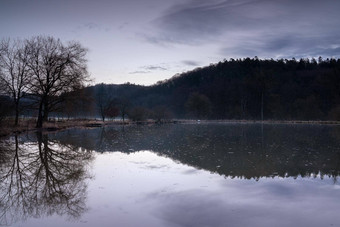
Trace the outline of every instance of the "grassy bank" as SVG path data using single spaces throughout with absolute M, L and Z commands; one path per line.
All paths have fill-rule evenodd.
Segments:
M 74 127 L 81 128 L 101 127 L 105 125 L 118 124 L 124 124 L 120 121 L 112 121 L 104 122 L 97 120 L 83 120 L 85 119 L 77 120 L 60 120 L 45 122 L 42 129 L 36 129 L 36 121 L 31 119 L 26 119 L 20 121 L 18 126 L 14 126 L 14 120 L 10 119 L 6 119 L 5 121 L 1 122 L 0 129 L 0 137 L 9 136 L 15 134 L 19 134 L 24 132 L 47 131 L 56 131 Z M 125 124 L 129 124 L 126 121 Z

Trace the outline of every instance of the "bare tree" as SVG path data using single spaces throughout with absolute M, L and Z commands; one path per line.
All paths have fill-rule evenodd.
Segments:
M 14 103 L 15 113 L 15 125 L 18 125 L 18 121 L 20 109 L 20 101 L 22 97 L 26 94 L 29 88 L 29 83 L 30 77 L 28 63 L 28 49 L 21 40 L 17 40 L 13 41 L 9 39 L 1 40 L 0 47 L 0 88 L 3 93 L 12 97 Z
M 93 115 L 95 111 L 95 106 L 94 108 L 95 103 L 93 95 L 91 92 L 84 89 L 80 89 L 73 92 L 68 93 L 64 94 L 62 98 L 64 101 L 61 107 L 60 113 L 65 117 L 65 115 L 68 119 L 71 117 L 78 117 L 85 118 Z
M 120 100 L 112 95 L 112 93 L 105 84 L 100 84 L 96 90 L 96 99 L 97 111 L 101 118 L 104 123 L 106 117 L 107 118 L 114 118 L 118 116 L 119 116 L 120 110 Z
M 111 96 L 107 90 L 104 84 L 100 84 L 99 87 L 96 92 L 96 101 L 98 112 L 103 122 L 104 122 L 107 115 L 106 114 L 107 111 L 105 111 L 109 108 L 109 104 L 112 98 Z
M 124 124 L 125 118 L 128 114 L 128 113 L 131 103 L 129 99 L 125 97 L 121 97 L 119 100 L 118 107 L 119 105 L 120 113 Z
M 51 37 L 38 36 L 26 41 L 29 49 L 29 59 L 28 64 L 32 75 L 31 84 L 31 91 L 38 101 L 38 113 L 37 128 L 41 128 L 43 126 L 43 122 L 47 121 L 49 113 L 62 102 L 62 94 L 82 88 L 84 84 L 89 78 L 87 70 L 87 61 L 85 57 L 87 52 L 88 51 L 77 42 L 70 42 L 65 45 L 58 39 Z

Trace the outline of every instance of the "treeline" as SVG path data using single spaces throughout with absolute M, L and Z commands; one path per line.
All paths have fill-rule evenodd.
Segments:
M 34 39 L 25 41 L 23 47 L 27 46 L 33 50 L 46 48 L 44 52 L 27 52 L 27 65 L 23 64 L 30 73 L 27 85 L 17 92 L 12 91 L 16 89 L 6 89 L 7 96 L 0 96 L 0 118 L 15 113 L 38 117 L 38 126 L 44 121 L 48 120 L 48 116 L 67 118 L 99 118 L 103 120 L 117 118 L 141 121 L 148 119 L 153 119 L 160 122 L 171 118 L 212 119 L 281 120 L 340 120 L 340 59 L 294 59 L 266 59 L 250 58 L 225 60 L 221 62 L 176 75 L 168 80 L 161 81 L 151 86 L 143 86 L 126 83 L 121 85 L 107 84 L 98 84 L 94 86 L 82 88 L 87 78 L 85 54 L 86 50 L 76 43 L 64 45 L 58 40 L 51 38 L 37 37 Z M 64 51 L 58 50 L 57 55 L 53 55 L 51 49 L 56 44 L 56 50 L 62 45 Z M 35 65 L 34 56 L 40 61 Z M 67 56 L 74 56 L 74 59 L 67 59 Z M 58 80 L 58 75 L 62 75 L 62 80 Z M 22 58 L 21 51 L 18 57 Z M 2 63 L 2 69 L 6 69 Z
M 110 107 L 110 101 L 104 101 L 102 97 L 110 97 L 106 99 L 111 101 L 112 106 L 117 106 L 116 113 L 121 112 L 123 106 L 124 112 L 135 119 L 139 119 L 151 117 L 158 119 L 170 117 L 183 118 L 212 119 L 245 119 L 310 120 L 340 120 L 340 59 L 302 59 L 298 60 L 294 59 L 263 60 L 256 58 L 232 59 L 174 76 L 168 80 L 161 81 L 152 86 L 140 86 L 128 84 L 120 85 L 108 85 L 102 84 L 86 89 L 92 92 L 96 103 L 107 103 Z

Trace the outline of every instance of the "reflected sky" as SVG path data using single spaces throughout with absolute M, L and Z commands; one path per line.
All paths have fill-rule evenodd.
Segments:
M 337 157 L 339 150 L 338 127 L 310 126 L 265 126 L 263 135 L 258 125 L 208 125 L 184 125 L 112 128 L 89 130 L 69 130 L 53 134 L 24 136 L 1 141 L 1 150 L 0 168 L 1 176 L 8 172 L 16 157 L 24 161 L 26 170 L 37 170 L 43 165 L 45 169 L 38 179 L 42 186 L 36 190 L 39 194 L 49 188 L 44 179 L 46 167 L 51 165 L 65 192 L 77 195 L 80 200 L 73 200 L 73 204 L 80 206 L 80 213 L 72 218 L 67 213 L 67 201 L 59 199 L 57 190 L 36 206 L 32 197 L 23 201 L 38 211 L 40 215 L 29 213 L 23 218 L 17 217 L 9 226 L 147 226 L 151 227 L 210 226 L 340 226 L 340 185 L 337 179 Z M 5 200 L 17 201 L 3 195 L 8 184 L 0 181 L 1 193 L 0 208 L 1 214 L 7 213 L 16 214 L 13 209 L 3 206 Z M 41 212 L 48 209 L 52 211 L 62 207 L 65 212 Z M 58 171 L 54 156 L 62 165 Z M 28 177 L 24 185 L 31 185 Z M 41 154 L 47 154 L 48 159 L 43 159 Z M 296 168 L 289 172 L 294 163 Z M 37 161 L 36 156 L 45 161 Z M 36 160 L 32 165 L 28 160 Z M 252 171 L 256 172 L 252 175 L 246 175 Z M 22 159 L 28 155 L 31 159 Z M 301 138 L 294 138 L 300 133 Z M 19 146 L 15 149 L 16 140 Z
M 88 204 L 91 210 L 81 217 L 82 226 L 142 226 L 170 226 L 290 226 L 338 226 L 340 219 L 339 215 L 340 209 L 340 186 L 329 178 L 323 180 L 311 178 L 261 178 L 260 181 L 225 178 L 217 174 L 202 170 L 198 170 L 190 166 L 178 163 L 149 151 L 143 151 L 130 154 L 117 152 L 111 153 L 98 154 L 94 163 L 94 169 L 95 181 L 90 184 L 89 191 L 89 199 Z

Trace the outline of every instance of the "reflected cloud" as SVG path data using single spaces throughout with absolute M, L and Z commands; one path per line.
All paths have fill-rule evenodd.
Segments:
M 167 169 L 170 168 L 166 165 L 147 165 L 143 168 L 150 169 Z
M 199 227 L 210 226 L 222 227 L 227 226 L 323 226 L 329 219 L 333 225 L 339 211 L 337 204 L 332 198 L 338 198 L 339 192 L 335 189 L 315 186 L 314 182 L 301 184 L 297 187 L 289 182 L 291 179 L 283 182 L 277 179 L 268 184 L 265 180 L 262 184 L 247 185 L 242 182 L 229 181 L 223 190 L 218 190 L 212 193 L 208 190 L 190 190 L 178 192 L 154 193 L 148 194 L 145 199 L 156 203 L 157 204 L 154 208 L 154 215 L 167 223 L 167 226 L 195 226 Z M 317 192 L 322 188 L 323 195 Z M 288 189 L 289 194 L 282 194 Z M 335 210 L 329 210 L 330 207 Z

